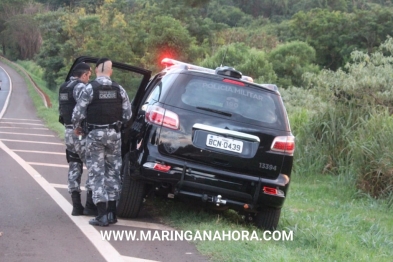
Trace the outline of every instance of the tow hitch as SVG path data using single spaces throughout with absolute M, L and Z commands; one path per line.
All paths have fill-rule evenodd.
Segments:
M 206 194 L 205 194 L 203 195 L 202 196 L 202 200 L 203 202 L 207 202 L 216 204 L 216 206 L 225 205 L 227 201 L 222 199 L 222 196 L 220 195 L 214 196 L 210 196 Z

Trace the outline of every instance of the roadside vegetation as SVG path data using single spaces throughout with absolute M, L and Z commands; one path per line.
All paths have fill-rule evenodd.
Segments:
M 283 99 L 288 100 L 288 109 L 293 131 L 297 138 L 297 150 L 295 154 L 295 166 L 288 198 L 284 206 L 278 230 L 288 233 L 293 232 L 293 240 L 233 241 L 195 241 L 198 250 L 215 261 L 259 261 L 266 259 L 272 261 L 390 261 L 393 254 L 393 241 L 392 198 L 386 180 L 374 181 L 374 192 L 384 193 L 384 197 L 377 198 L 358 187 L 374 172 L 380 172 L 379 178 L 384 179 L 382 171 L 389 170 L 391 146 L 389 136 L 393 130 L 391 115 L 385 110 L 361 110 L 357 104 L 353 110 L 346 100 L 343 104 L 333 95 L 330 100 L 322 94 L 328 95 L 321 86 L 318 96 L 312 92 L 294 88 L 282 91 Z M 151 195 L 146 202 L 146 209 L 163 222 L 180 230 L 224 232 L 233 231 L 256 231 L 259 237 L 263 237 L 263 232 L 248 223 L 234 211 L 214 211 L 197 204 L 164 199 Z M 39 95 L 30 86 L 30 93 L 41 117 L 53 126 L 62 127 L 57 121 L 56 93 L 47 89 L 53 99 L 53 108 L 45 108 Z M 37 83 L 44 85 L 40 80 L 42 72 L 32 62 L 17 62 L 32 74 Z M 332 74 L 330 81 L 337 78 L 339 74 L 328 71 L 318 76 L 309 75 L 309 79 L 315 81 L 319 79 L 323 83 L 324 74 Z M 369 68 L 365 68 L 359 75 L 366 78 L 365 74 L 373 75 L 382 68 L 375 68 L 375 72 Z M 299 106 L 295 106 L 297 100 L 306 98 L 312 102 L 309 108 L 300 101 Z M 348 73 L 341 81 L 347 81 L 356 76 Z M 365 174 L 360 172 L 363 166 L 367 166 L 371 172 Z M 348 65 L 355 71 L 359 66 L 359 62 Z M 385 44 L 391 46 L 391 40 Z M 379 64 L 384 68 L 388 64 Z M 385 81 L 390 81 L 387 74 Z M 355 85 L 360 87 L 359 82 Z M 351 114 L 347 115 L 349 109 Z
M 157 1 L 150 0 L 122 1 L 105 1 L 94 4 L 87 1 L 72 1 L 75 5 L 47 10 L 40 5 L 33 5 L 31 14 L 40 29 L 42 45 L 30 55 L 19 48 L 23 43 L 1 37 L 2 54 L 24 67 L 43 90 L 49 94 L 53 104 L 52 108 L 43 107 L 41 98 L 29 87 L 40 117 L 63 137 L 63 128 L 57 121 L 57 91 L 74 59 L 81 55 L 102 56 L 158 71 L 160 59 L 166 56 L 204 66 L 214 68 L 225 60 L 225 65 L 234 66 L 244 74 L 252 76 L 256 82 L 269 82 L 277 84 L 287 108 L 293 133 L 296 137 L 295 162 L 289 194 L 283 209 L 278 230 L 293 233 L 293 241 L 196 241 L 197 248 L 215 261 L 392 261 L 393 253 L 393 134 L 393 39 L 393 1 L 313 1 L 303 0 L 286 2 L 278 1 L 223 1 L 219 0 L 203 1 L 188 0 L 176 5 L 173 0 Z M 173 201 L 150 196 L 146 204 L 149 211 L 166 223 L 181 230 L 256 231 L 261 236 L 263 232 L 251 226 L 233 211 L 212 211 L 198 205 Z M 0 23 L 1 34 L 18 28 L 1 16 L 5 23 Z M 25 1 L 8 0 L 3 3 L 18 2 L 22 7 Z M 7 9 L 0 3 L 0 13 Z

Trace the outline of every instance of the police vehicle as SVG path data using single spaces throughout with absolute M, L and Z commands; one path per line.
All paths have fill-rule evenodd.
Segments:
M 132 101 L 133 116 L 129 124 L 123 128 L 123 145 L 122 192 L 117 211 L 119 216 L 129 218 L 137 217 L 145 196 L 151 190 L 163 193 L 170 198 L 192 198 L 218 208 L 231 208 L 244 215 L 259 227 L 271 230 L 277 227 L 281 212 L 289 187 L 295 147 L 295 139 L 291 131 L 285 107 L 277 87 L 272 84 L 255 84 L 251 77 L 243 76 L 241 72 L 227 66 L 210 69 L 166 58 L 161 61 L 164 69 L 150 78 L 150 71 L 114 62 L 112 66 L 134 71 L 141 76 L 138 89 Z M 75 64 L 81 61 L 94 62 L 94 58 L 81 57 Z M 122 80 L 117 80 L 114 73 L 114 80 L 124 86 Z

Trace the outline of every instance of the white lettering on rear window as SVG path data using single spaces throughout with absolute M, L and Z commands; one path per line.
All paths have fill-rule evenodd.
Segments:
M 203 82 L 202 87 L 205 88 L 211 89 L 220 90 L 228 92 L 231 92 L 236 94 L 245 96 L 262 101 L 262 99 L 263 101 L 265 96 L 261 95 L 251 91 L 244 88 L 237 88 L 233 86 L 217 83 L 212 82 L 208 83 L 209 82 Z

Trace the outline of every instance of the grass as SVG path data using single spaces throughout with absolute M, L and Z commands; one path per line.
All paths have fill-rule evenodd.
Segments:
M 335 176 L 312 173 L 304 167 L 293 172 L 291 185 L 288 198 L 284 206 L 279 225 L 278 231 L 293 232 L 293 241 L 195 241 L 197 249 L 213 261 L 357 261 L 368 261 L 391 262 L 393 255 L 393 211 L 387 201 L 377 200 L 356 191 L 353 179 L 347 179 L 352 175 L 341 175 Z M 208 210 L 198 205 L 153 197 L 148 199 L 146 205 L 152 214 L 167 224 L 180 230 L 203 231 L 222 231 L 235 230 L 239 231 L 246 230 L 250 232 L 255 230 L 259 236 L 263 236 L 263 231 L 257 229 L 244 221 L 236 212 L 229 210 L 221 212 Z M 37 108 L 39 116 L 43 118 L 50 128 L 57 127 L 57 109 L 56 94 L 52 92 L 53 101 L 55 109 L 47 109 L 43 107 L 41 99 L 30 86 L 29 91 Z M 48 92 L 43 82 L 33 77 L 42 89 Z
M 355 261 L 390 261 L 393 256 L 393 213 L 387 206 L 385 202 L 362 196 L 339 181 L 339 177 L 322 175 L 301 177 L 295 175 L 290 190 L 289 196 L 284 206 L 278 230 L 288 232 L 293 232 L 293 241 L 202 241 L 196 242 L 197 247 L 202 253 L 210 256 L 213 261 Z M 256 230 L 260 236 L 263 232 L 246 223 L 234 211 L 227 211 L 220 213 L 210 211 L 184 203 L 159 199 L 152 199 L 152 207 L 164 222 L 182 230 L 216 230 L 220 232 L 230 230 Z

